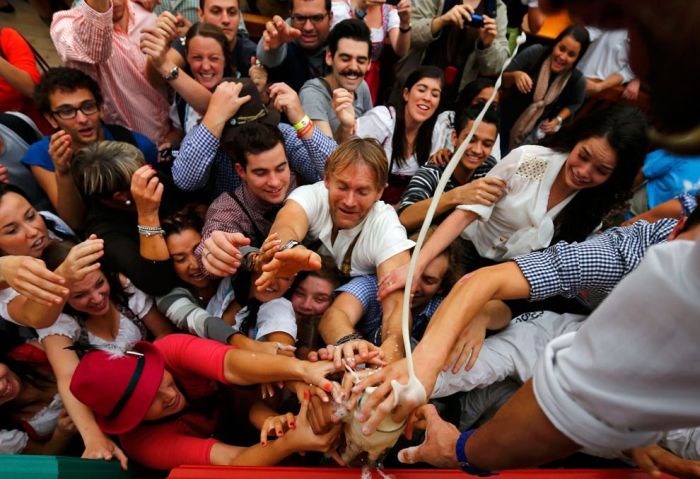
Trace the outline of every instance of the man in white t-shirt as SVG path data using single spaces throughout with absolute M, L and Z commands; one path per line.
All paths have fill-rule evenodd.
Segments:
M 319 255 L 299 243 L 304 239 L 319 240 L 346 277 L 375 273 L 381 278 L 392 270 L 408 263 L 410 257 L 408 251 L 413 245 L 393 208 L 379 200 L 387 183 L 388 165 L 383 149 L 376 141 L 355 138 L 339 146 L 328 159 L 323 182 L 299 187 L 292 193 L 278 214 L 270 231 L 280 242 L 279 250 L 271 261 L 263 266 L 264 273 L 256 283 L 258 288 L 264 288 L 275 275 L 290 275 L 302 270 L 319 269 L 321 262 Z M 401 305 L 404 291 L 397 291 L 382 300 L 383 320 L 382 348 L 387 361 L 401 357 Z M 352 352 L 349 347 L 343 354 L 352 358 Z

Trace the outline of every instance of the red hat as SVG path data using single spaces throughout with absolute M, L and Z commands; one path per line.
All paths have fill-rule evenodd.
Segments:
M 101 429 L 107 434 L 122 434 L 130 431 L 141 423 L 153 401 L 163 378 L 164 370 L 164 361 L 159 351 L 150 343 L 142 341 L 134 346 L 133 350 L 120 355 L 100 350 L 89 351 L 80 361 L 71 380 L 70 389 L 74 396 L 92 410 Z

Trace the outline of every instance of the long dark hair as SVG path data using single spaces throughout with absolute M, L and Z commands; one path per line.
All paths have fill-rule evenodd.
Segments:
M 555 232 L 553 241 L 583 241 L 611 210 L 621 205 L 629 198 L 634 179 L 642 165 L 648 149 L 648 142 L 646 134 L 647 122 L 640 110 L 634 107 L 614 106 L 605 110 L 579 119 L 543 141 L 543 145 L 563 153 L 570 153 L 578 142 L 593 137 L 604 137 L 616 154 L 617 164 L 610 177 L 603 184 L 579 191 L 572 200 L 555 218 Z
M 581 46 L 580 51 L 578 56 L 571 66 L 571 69 L 575 69 L 578 64 L 590 45 L 590 36 L 587 30 L 584 26 L 577 24 L 573 24 L 561 32 L 547 48 L 543 52 L 537 65 L 541 65 L 552 53 L 557 44 L 563 39 L 568 36 L 573 37 Z
M 396 120 L 392 140 L 392 153 L 391 164 L 402 166 L 406 163 L 406 158 L 407 146 L 405 131 L 405 112 L 406 102 L 401 94 L 396 110 Z M 414 149 L 417 161 L 421 166 L 427 162 L 430 156 L 432 136 L 433 129 L 438 115 L 438 109 L 432 116 L 420 126 L 416 139 Z M 409 90 L 419 81 L 424 78 L 434 78 L 440 81 L 441 86 L 445 85 L 442 70 L 434 66 L 421 66 L 409 75 L 404 85 L 404 89 Z

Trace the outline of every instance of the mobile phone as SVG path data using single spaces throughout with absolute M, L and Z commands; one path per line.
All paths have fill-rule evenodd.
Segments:
M 476 14 L 472 14 L 471 17 L 471 21 L 465 23 L 465 26 L 470 26 L 476 28 L 480 28 L 484 26 L 484 20 L 482 15 Z
M 385 0 L 385 3 L 389 5 L 396 6 L 400 3 L 400 0 Z

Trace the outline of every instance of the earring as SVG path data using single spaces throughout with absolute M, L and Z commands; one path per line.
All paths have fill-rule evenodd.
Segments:
M 132 203 L 132 201 L 128 199 L 126 201 L 125 199 L 125 204 L 126 206 L 130 206 Z

